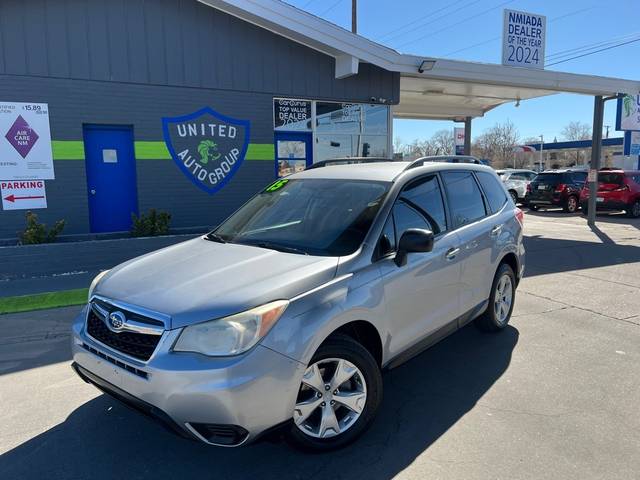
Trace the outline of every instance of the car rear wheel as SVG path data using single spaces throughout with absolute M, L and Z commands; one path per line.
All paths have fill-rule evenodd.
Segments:
M 632 218 L 639 218 L 640 216 L 640 200 L 636 200 L 629 208 L 627 211 L 627 215 Z
M 485 312 L 474 321 L 475 325 L 481 330 L 487 332 L 494 332 L 502 330 L 507 326 L 513 310 L 515 298 L 515 288 L 516 286 L 515 275 L 511 267 L 507 264 L 503 262 L 500 266 L 494 278 L 489 299 L 489 304 Z
M 576 213 L 579 207 L 578 199 L 575 195 L 570 195 L 567 199 L 564 206 L 564 211 L 570 213 Z
M 380 369 L 372 356 L 365 348 L 350 337 L 342 335 L 331 337 L 322 344 L 312 359 L 303 376 L 297 396 L 293 414 L 293 422 L 287 438 L 295 447 L 309 451 L 327 451 L 343 447 L 357 439 L 371 423 L 379 406 L 382 396 L 382 381 Z

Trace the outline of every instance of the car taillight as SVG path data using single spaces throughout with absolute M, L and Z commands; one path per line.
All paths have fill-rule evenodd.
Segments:
M 531 184 L 527 184 L 526 189 L 527 193 L 531 193 L 532 191 L 532 189 Z
M 514 210 L 514 214 L 517 221 L 520 223 L 521 227 L 523 227 L 524 221 L 524 213 L 521 209 L 516 207 Z
M 568 187 L 566 186 L 568 185 L 560 183 L 562 184 L 558 184 L 555 189 L 555 192 L 562 192 Z

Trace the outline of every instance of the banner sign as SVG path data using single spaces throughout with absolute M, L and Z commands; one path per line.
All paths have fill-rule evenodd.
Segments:
M 504 9 L 503 26 L 502 64 L 505 65 L 544 69 L 545 46 L 546 40 L 546 16 L 512 10 Z
M 45 189 L 45 182 L 41 180 L 29 180 L 25 181 L 0 181 L 0 195 L 2 199 L 2 205 L 4 210 L 38 209 L 43 208 L 47 208 L 46 194 Z
M 629 156 L 636 156 L 640 155 L 640 131 L 626 131 L 624 137 L 624 141 L 623 154 Z
M 631 131 L 640 131 L 640 95 L 625 95 L 618 99 L 617 106 L 616 129 L 618 130 Z
M 455 151 L 455 155 L 464 155 L 465 127 L 455 127 L 454 129 Z
M 233 176 L 238 170 L 246 155 L 250 137 L 250 122 L 246 120 L 240 120 L 225 116 L 208 107 L 206 107 L 187 115 L 176 117 L 166 117 L 162 119 L 164 139 L 171 156 L 183 173 L 197 186 L 209 194 L 213 194 L 222 188 Z
M 54 179 L 54 172 L 48 110 L 48 105 L 43 103 L 0 102 L 0 179 L 9 180 Z
M 288 99 L 274 99 L 274 126 L 275 130 L 311 131 L 311 101 Z

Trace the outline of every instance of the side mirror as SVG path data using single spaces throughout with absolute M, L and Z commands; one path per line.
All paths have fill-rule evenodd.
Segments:
M 395 262 L 397 266 L 405 266 L 407 259 L 407 254 L 414 252 L 428 252 L 432 251 L 434 243 L 434 235 L 432 231 L 424 229 L 407 229 L 402 235 L 399 242 Z

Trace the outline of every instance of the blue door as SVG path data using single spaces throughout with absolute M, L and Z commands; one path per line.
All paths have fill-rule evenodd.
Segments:
M 138 213 L 137 200 L 136 166 L 135 162 L 132 126 L 84 125 L 83 132 L 85 155 L 90 223 L 91 232 L 96 233 L 107 232 L 128 231 L 131 226 L 131 213 Z
M 281 177 L 303 170 L 313 163 L 312 142 L 312 134 L 309 132 L 284 132 L 276 131 L 275 136 L 276 170 L 276 176 Z

